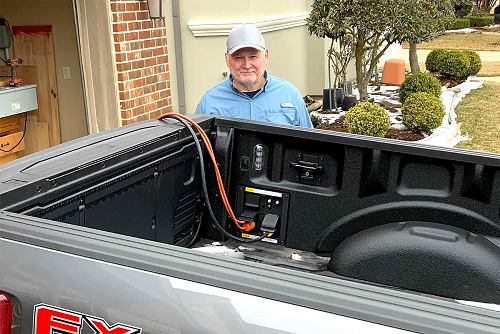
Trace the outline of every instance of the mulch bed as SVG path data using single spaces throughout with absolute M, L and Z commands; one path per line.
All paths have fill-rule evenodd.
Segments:
M 385 108 L 388 112 L 395 113 L 399 111 L 397 108 L 401 109 L 401 104 L 396 104 L 386 101 L 377 101 L 376 103 L 380 105 Z
M 415 133 L 408 130 L 401 130 L 390 128 L 385 137 L 391 139 L 407 141 L 417 141 L 422 139 L 425 137 L 420 133 Z M 315 128 L 319 129 L 335 131 L 340 132 L 348 132 L 346 127 L 344 123 L 344 117 L 341 117 L 334 122 L 330 124 L 325 123 L 321 123 L 315 126 Z
M 466 79 L 456 79 L 446 78 L 438 76 L 435 77 L 441 82 L 441 85 L 446 87 L 447 88 L 452 88 L 466 81 Z
M 417 141 L 423 139 L 424 135 L 420 133 L 415 133 L 408 130 L 402 130 L 390 128 L 384 138 L 407 141 Z M 330 124 L 326 122 L 314 125 L 315 128 L 320 129 L 341 132 L 348 132 L 347 128 L 344 123 L 344 118 L 343 116 Z M 453 79 L 442 77 L 437 74 L 433 75 L 440 81 L 441 85 L 450 88 L 454 87 L 466 81 L 465 79 Z M 375 102 L 385 108 L 388 112 L 393 113 L 400 111 L 401 105 L 382 100 Z M 399 89 L 394 91 L 379 91 L 370 93 L 369 95 L 379 95 L 389 97 L 397 100 L 397 96 L 399 92 Z M 316 110 L 317 113 L 322 114 L 337 114 L 340 112 L 325 110 Z M 307 95 L 307 99 L 305 99 L 306 105 L 312 104 L 315 100 Z M 384 87 L 384 84 L 380 85 Z

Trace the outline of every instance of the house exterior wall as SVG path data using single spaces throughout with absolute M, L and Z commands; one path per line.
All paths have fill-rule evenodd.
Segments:
M 122 125 L 155 118 L 163 113 L 172 111 L 171 85 L 166 25 L 165 20 L 150 20 L 146 1 L 129 0 L 131 1 L 110 0 L 112 25 L 120 109 L 120 121 Z
M 179 7 L 178 16 L 180 24 L 180 34 L 174 36 L 172 7 L 174 0 L 162 0 L 165 11 L 165 20 L 153 21 L 149 19 L 146 0 L 106 0 L 108 6 L 111 35 L 112 68 L 109 72 L 114 71 L 114 85 L 108 80 L 108 87 L 101 87 L 110 91 L 116 86 L 118 111 L 108 110 L 96 111 L 96 122 L 102 119 L 113 118 L 112 112 L 118 115 L 118 126 L 154 118 L 164 112 L 179 111 L 178 91 L 185 95 L 183 106 L 188 114 L 194 112 L 197 104 L 207 89 L 224 79 L 223 72 L 229 72 L 224 60 L 226 34 L 207 36 L 195 36 L 188 23 L 194 21 L 231 21 L 233 26 L 246 20 L 258 20 L 275 16 L 284 16 L 307 13 L 311 7 L 312 0 L 292 0 L 285 2 L 271 2 L 263 0 L 246 0 L 237 2 L 226 0 L 182 0 L 178 2 Z M 263 34 L 270 52 L 269 73 L 292 82 L 302 95 L 321 95 L 327 79 L 326 53 L 330 43 L 315 36 L 310 36 L 303 21 L 300 25 L 291 25 L 266 31 Z M 97 77 L 102 66 L 97 66 L 95 61 L 84 68 L 84 73 Z M 179 43 L 183 56 L 176 60 L 174 37 Z M 81 37 L 84 53 L 87 48 L 85 44 L 91 35 Z M 175 67 L 182 63 L 183 73 L 178 75 Z M 100 90 L 90 87 L 90 95 L 95 95 Z M 182 75 L 183 85 L 178 84 L 177 76 Z M 75 0 L 83 3 L 87 2 L 91 3 L 96 0 Z M 102 101 L 112 103 L 112 93 L 109 98 Z M 94 11 L 91 16 L 104 14 Z M 88 53 L 97 53 L 91 49 Z
M 222 73 L 228 71 L 224 57 L 227 35 L 211 36 L 195 36 L 187 23 L 193 21 L 231 20 L 236 24 L 244 20 L 258 20 L 266 17 L 300 13 L 310 11 L 312 0 L 269 1 L 263 0 L 244 0 L 236 2 L 229 0 L 181 0 L 180 5 L 181 26 L 186 103 L 186 110 L 188 114 L 194 112 L 199 101 L 207 89 L 224 79 Z M 263 33 L 269 53 L 269 63 L 267 67 L 269 73 L 289 81 L 295 85 L 302 95 L 311 94 L 321 94 L 325 78 L 324 60 L 326 56 L 323 40 L 313 36 L 309 36 L 306 25 L 300 25 Z

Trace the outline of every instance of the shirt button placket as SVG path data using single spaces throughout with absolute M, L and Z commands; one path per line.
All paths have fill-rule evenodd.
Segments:
M 253 116 L 252 118 L 253 112 L 253 99 L 250 99 L 249 104 L 250 115 L 249 116 L 251 120 L 253 120 Z

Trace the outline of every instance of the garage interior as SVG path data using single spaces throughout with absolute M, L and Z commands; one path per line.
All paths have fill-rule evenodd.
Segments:
M 75 21 L 74 4 L 72 0 L 0 0 L 0 76 L 0 165 L 46 148 L 87 135 L 88 131 L 77 36 Z

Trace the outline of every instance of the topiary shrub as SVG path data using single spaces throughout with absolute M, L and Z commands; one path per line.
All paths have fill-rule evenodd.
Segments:
M 487 26 L 493 24 L 494 22 L 495 17 L 493 16 L 486 16 L 482 17 L 476 16 L 470 16 L 468 17 L 463 17 L 470 20 L 471 27 L 478 26 Z
M 390 127 L 390 122 L 389 117 L 385 109 L 376 103 L 368 102 L 363 102 L 349 109 L 349 110 L 345 115 L 345 120 L 344 122 L 349 132 L 352 133 L 380 137 L 384 137 Z
M 466 78 L 469 72 L 469 68 L 470 64 L 469 57 L 464 53 L 460 51 L 452 50 L 454 51 L 448 51 L 447 55 L 441 59 L 438 64 L 438 72 L 442 75 L 446 77 L 453 78 Z
M 401 85 L 399 93 L 399 101 L 404 103 L 409 96 L 415 93 L 420 92 L 426 92 L 431 94 L 439 98 L 441 94 L 441 85 L 438 79 L 428 74 L 424 73 L 415 73 L 406 77 Z
M 500 14 L 495 14 L 494 17 L 494 22 L 500 22 Z
M 440 49 L 433 49 L 428 55 L 426 59 L 425 65 L 427 70 L 430 72 L 438 72 L 439 70 L 439 64 L 440 64 L 443 57 L 446 57 L 449 51 L 448 50 Z
M 461 52 L 468 56 L 470 65 L 468 71 L 467 76 L 475 76 L 481 69 L 482 68 L 482 64 L 481 59 L 478 53 L 472 50 L 465 50 Z
M 445 114 L 443 104 L 440 98 L 428 93 L 420 92 L 411 95 L 405 102 L 402 107 L 402 123 L 410 130 L 414 132 L 421 131 L 425 131 L 427 132 L 436 128 L 442 124 L 442 120 Z
M 455 30 L 461 29 L 468 28 L 471 26 L 470 21 L 469 19 L 457 19 L 453 24 L 452 29 Z

